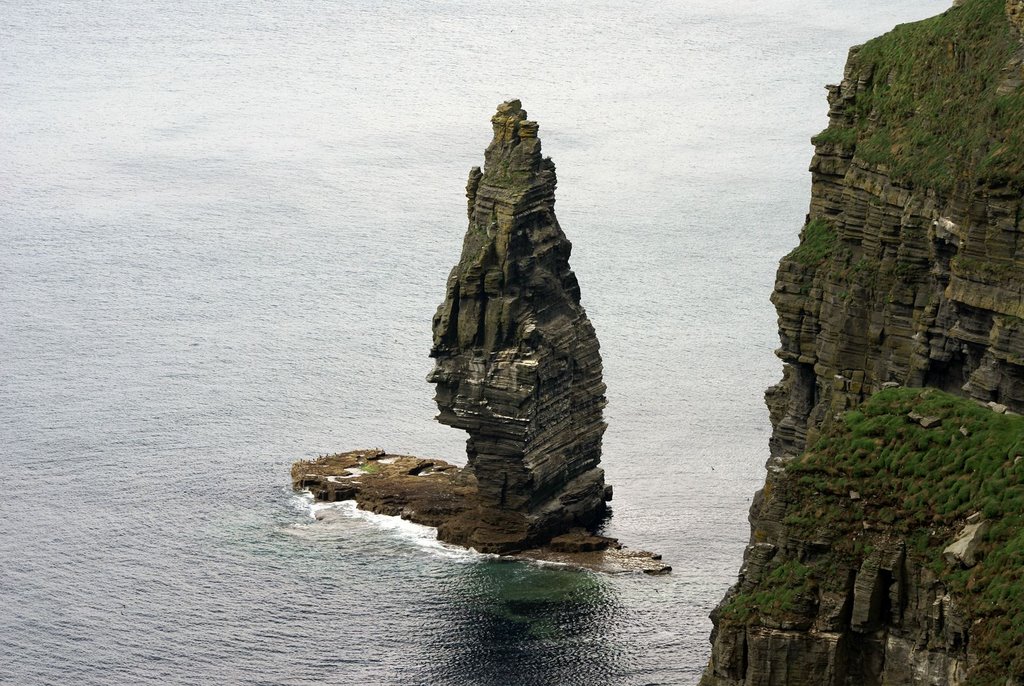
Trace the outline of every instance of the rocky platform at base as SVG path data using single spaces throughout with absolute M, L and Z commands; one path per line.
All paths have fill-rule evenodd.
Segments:
M 655 553 L 627 548 L 613 538 L 597 535 L 584 528 L 574 528 L 540 546 L 520 549 L 512 542 L 520 540 L 515 521 L 509 523 L 512 528 L 505 537 L 499 522 L 493 520 L 492 512 L 480 507 L 476 481 L 471 473 L 442 460 L 390 454 L 378 449 L 352 451 L 295 462 L 291 471 L 293 488 L 302 491 L 308 490 L 317 501 L 330 502 L 354 500 L 359 508 L 379 514 L 397 516 L 412 522 L 437 528 L 439 540 L 458 545 L 471 541 L 479 552 L 494 553 L 535 562 L 559 564 L 606 573 L 643 573 L 655 575 L 668 573 L 672 569 Z M 481 531 L 487 532 L 488 540 L 480 542 Z

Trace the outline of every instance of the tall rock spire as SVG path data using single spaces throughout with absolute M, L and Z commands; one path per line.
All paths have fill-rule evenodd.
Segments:
M 437 364 L 427 380 L 435 384 L 439 422 L 468 431 L 468 464 L 461 469 L 442 460 L 390 455 L 380 450 L 356 450 L 293 464 L 292 485 L 322 501 L 355 500 L 359 508 L 437 527 L 439 539 L 488 553 L 509 554 L 612 572 L 668 573 L 672 569 L 653 553 L 625 548 L 615 539 L 593 534 L 611 496 L 600 467 L 605 387 L 597 337 L 580 302 L 579 285 L 569 265 L 571 246 L 554 216 L 555 167 L 551 160 L 542 157 L 537 124 L 529 120 L 518 99 L 501 104 L 492 119 L 494 138 L 485 151 L 485 169 L 472 168 L 467 189 L 469 222 L 460 259 L 448 279 L 445 298 L 434 317 L 432 356 Z
M 580 301 L 579 285 L 569 265 L 571 247 L 554 214 L 555 167 L 551 159 L 542 157 L 537 123 L 529 120 L 518 99 L 500 105 L 492 120 L 494 138 L 486 150 L 484 170 L 472 168 L 467 187 L 469 223 L 460 259 L 448 278 L 445 298 L 434 318 L 432 355 L 437 364 L 427 380 L 435 384 L 439 422 L 468 431 L 466 475 L 476 480 L 480 510 L 462 532 L 442 531 L 441 538 L 492 549 L 515 548 L 551 537 L 573 526 L 593 524 L 603 512 L 606 491 L 603 472 L 598 466 L 605 424 L 601 415 L 606 402 L 598 340 Z

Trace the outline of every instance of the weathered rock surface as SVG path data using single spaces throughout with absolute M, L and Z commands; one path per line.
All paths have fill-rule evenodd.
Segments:
M 466 470 L 476 477 L 480 507 L 473 520 L 475 526 L 447 540 L 477 547 L 501 535 L 509 546 L 520 548 L 548 540 L 574 526 L 595 525 L 605 510 L 604 474 L 598 466 L 605 424 L 601 414 L 606 403 L 597 336 L 580 302 L 580 289 L 568 261 L 572 249 L 554 214 L 555 167 L 550 159 L 542 157 L 537 124 L 528 119 L 518 100 L 502 104 L 492 119 L 494 137 L 486 152 L 484 170 L 472 169 L 467 188 L 469 222 L 460 259 L 448 279 L 446 296 L 434 319 L 434 342 L 431 354 L 437 363 L 428 380 L 437 385 L 438 421 L 468 431 Z
M 967 568 L 974 567 L 978 562 L 977 556 L 983 538 L 989 527 L 989 523 L 978 518 L 975 522 L 970 520 L 958 534 L 956 540 L 945 549 L 943 555 L 949 565 L 961 565 Z
M 812 196 L 807 226 L 825 226 L 832 245 L 823 260 L 797 251 L 781 261 L 772 300 L 778 312 L 781 346 L 776 352 L 784 363 L 784 379 L 765 393 L 775 428 L 771 442 L 772 454 L 799 453 L 837 413 L 853 407 L 889 382 L 909 386 L 930 386 L 1023 411 L 1024 405 L 1024 255 L 1020 222 L 1022 202 L 1020 185 L 977 169 L 957 169 L 963 180 L 943 192 L 892 175 L 886 164 L 862 160 L 855 147 L 821 136 L 811 164 Z M 855 108 L 857 96 L 875 85 L 874 64 L 861 64 L 857 47 L 852 49 L 841 85 L 829 87 L 830 130 L 851 130 L 860 114 Z M 950 50 L 960 48 L 950 36 Z M 1011 0 L 1008 11 L 1021 5 Z
M 316 500 L 327 502 L 355 500 L 360 508 L 374 513 L 401 517 L 427 526 L 442 527 L 448 521 L 462 514 L 470 507 L 475 491 L 472 475 L 462 472 L 458 467 L 440 460 L 429 460 L 403 455 L 390 455 L 379 449 L 353 451 L 295 463 L 291 470 L 293 489 L 310 491 Z
M 827 534 L 809 540 L 795 533 L 786 518 L 800 507 L 800 490 L 774 457 L 764 490 L 759 493 L 751 512 L 752 540 L 746 554 L 738 582 L 711 616 L 715 623 L 710 664 L 701 682 L 702 686 L 844 686 L 865 685 L 945 686 L 965 683 L 969 660 L 967 643 L 970 621 L 937 574 L 907 555 L 907 541 L 890 536 L 883 525 L 874 524 L 855 535 L 858 548 L 871 553 L 860 556 L 839 552 Z M 791 564 L 822 564 L 825 560 L 834 577 L 807 588 L 783 609 L 742 621 L 723 616 L 723 611 L 737 595 L 756 597 L 759 592 L 771 597 L 779 581 L 777 571 Z M 836 530 L 834 536 L 852 535 L 848 531 Z
M 873 503 L 861 501 L 862 483 L 835 483 L 832 492 L 816 492 L 787 469 L 844 414 L 884 387 L 929 386 L 1017 412 L 1024 410 L 1024 208 L 1018 158 L 1006 160 L 1014 149 L 997 109 L 997 98 L 1019 97 L 1024 79 L 1020 49 L 987 74 L 977 71 L 994 42 L 971 35 L 991 32 L 990 16 L 1018 31 L 1024 24 L 1024 1 L 1004 0 L 965 0 L 940 27 L 968 24 L 968 28 L 930 39 L 936 50 L 926 61 L 913 54 L 913 28 L 887 43 L 906 61 L 919 60 L 920 74 L 933 73 L 940 104 L 924 103 L 930 85 L 911 83 L 906 111 L 889 101 L 903 92 L 891 65 L 859 46 L 852 49 L 841 85 L 829 87 L 830 127 L 815 139 L 810 210 L 799 248 L 781 261 L 772 300 L 778 310 L 784 378 L 765 393 L 773 428 L 767 479 L 750 510 L 751 536 L 738 581 L 713 615 L 712 656 L 701 686 L 898 685 L 1010 684 L 1024 678 L 1022 665 L 1008 666 L 996 682 L 971 672 L 980 657 L 971 651 L 973 622 L 959 599 L 947 592 L 949 580 L 908 553 L 910 542 L 883 519 L 809 536 L 793 524 L 808 496 L 822 497 L 822 512 L 871 511 Z M 953 139 L 946 159 L 924 122 L 914 148 L 901 142 L 930 106 L 940 113 L 959 87 L 979 89 L 966 100 L 994 103 L 980 113 L 978 147 L 957 158 Z M 808 565 L 834 569 L 830 583 L 811 584 L 780 599 L 774 595 L 787 573 Z M 755 599 L 776 610 L 744 616 L 730 600 Z M 957 569 L 975 562 L 963 537 L 951 555 Z M 940 151 L 930 168 L 913 168 L 928 145 Z M 903 418 L 936 432 L 936 416 Z M 958 529 L 921 532 L 950 542 Z
M 615 540 L 590 533 L 604 516 L 612 491 L 600 467 L 605 385 L 596 334 L 580 302 L 579 285 L 568 263 L 571 247 L 554 214 L 555 169 L 550 159 L 542 157 L 537 124 L 528 119 L 518 100 L 503 103 L 492 119 L 494 138 L 486 150 L 484 169 L 472 168 L 467 189 L 469 222 L 460 259 L 448 279 L 445 298 L 434 318 L 432 356 L 437 362 L 428 380 L 437 385 L 438 421 L 468 431 L 467 464 L 463 469 L 438 461 L 361 450 L 294 464 L 293 486 L 326 501 L 355 499 L 359 507 L 437 527 L 439 539 L 488 553 L 511 554 L 605 571 L 665 572 L 671 570 L 654 554 L 626 549 Z
M 296 461 L 291 470 L 293 489 L 311 493 L 316 500 L 326 502 L 354 500 L 359 508 L 379 514 L 395 516 L 423 525 L 437 527 L 440 540 L 460 539 L 465 517 L 475 517 L 480 508 L 476 480 L 471 472 L 440 460 L 388 454 L 377 448 L 325 456 L 309 461 Z M 483 545 L 481 552 L 514 553 L 515 557 L 531 561 L 557 564 L 609 573 L 641 572 L 654 575 L 667 573 L 672 570 L 659 556 L 645 551 L 628 549 L 613 538 L 596 535 L 584 528 L 573 528 L 546 543 L 515 550 L 496 550 L 489 544 Z

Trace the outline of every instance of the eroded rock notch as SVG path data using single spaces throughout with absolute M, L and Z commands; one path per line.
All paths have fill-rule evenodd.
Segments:
M 603 471 L 598 466 L 604 429 L 605 387 L 597 337 L 580 301 L 579 284 L 569 265 L 571 247 L 554 214 L 556 178 L 553 161 L 542 156 L 537 124 L 529 120 L 518 99 L 501 104 L 492 119 L 494 138 L 486 150 L 484 169 L 472 168 L 467 188 L 469 222 L 460 259 L 448 279 L 445 299 L 434 316 L 432 356 L 437 364 L 427 380 L 437 385 L 438 421 L 468 431 L 466 472 L 476 478 L 479 510 L 466 530 L 442 532 L 442 536 L 470 546 L 487 541 L 492 548 L 499 531 L 502 545 L 513 548 L 552 537 L 572 526 L 593 525 L 605 510 L 606 491 Z

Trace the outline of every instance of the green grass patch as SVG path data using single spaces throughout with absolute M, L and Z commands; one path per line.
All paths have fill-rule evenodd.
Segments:
M 867 82 L 847 108 L 853 123 L 832 125 L 813 139 L 815 144 L 832 143 L 854 148 L 856 156 L 870 163 L 887 165 L 893 177 L 946 192 L 959 182 L 973 182 L 977 176 L 1018 182 L 1024 179 L 1024 95 L 1019 88 L 1007 94 L 997 94 L 1003 68 L 1021 47 L 1005 15 L 1004 0 L 972 0 L 928 20 L 898 26 L 892 31 L 863 45 L 854 59 L 856 74 Z
M 786 466 L 788 501 L 793 503 L 784 520 L 794 535 L 807 540 L 833 540 L 833 552 L 798 575 L 786 573 L 769 593 L 781 597 L 776 603 L 758 594 L 732 600 L 746 609 L 734 616 L 748 620 L 760 613 L 775 616 L 787 599 L 804 592 L 815 578 L 825 582 L 839 568 L 855 566 L 870 552 L 859 547 L 865 521 L 871 530 L 882 530 L 901 536 L 915 562 L 933 569 L 961 601 L 973 619 L 984 620 L 972 628 L 972 653 L 980 660 L 971 673 L 971 684 L 987 683 L 1009 665 L 1016 665 L 1017 673 L 1024 673 L 1024 460 L 1015 459 L 1024 454 L 1024 417 L 997 414 L 975 402 L 932 389 L 890 389 L 875 394 L 857 410 L 846 413 L 805 455 Z M 940 556 L 968 515 L 981 511 L 993 524 L 983 548 L 984 560 L 971 570 L 950 570 Z M 909 413 L 942 419 L 938 426 L 925 430 Z M 849 498 L 850 489 L 860 493 L 859 501 Z M 779 580 L 773 572 L 768 583 Z
M 816 146 L 828 144 L 846 147 L 854 146 L 857 142 L 858 137 L 856 128 L 833 127 L 829 127 L 812 138 L 812 144 Z
M 808 266 L 813 266 L 821 263 L 832 255 L 838 241 L 836 232 L 828 221 L 821 219 L 814 219 L 806 224 L 801 232 L 799 245 L 783 259 L 795 261 Z
M 788 560 L 772 569 L 767 575 L 767 583 L 752 594 L 737 594 L 720 611 L 723 616 L 735 621 L 746 622 L 757 616 L 783 617 L 796 614 L 812 603 L 817 587 L 817 582 L 812 572 L 811 568 L 796 560 Z

